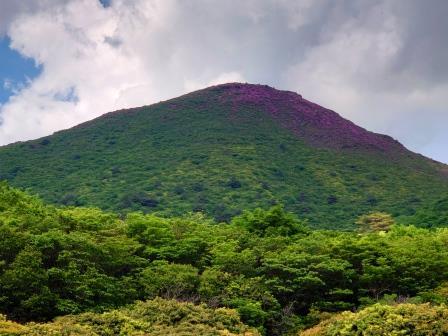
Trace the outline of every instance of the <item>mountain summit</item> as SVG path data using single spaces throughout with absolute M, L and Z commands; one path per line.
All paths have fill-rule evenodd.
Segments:
M 350 228 L 359 215 L 372 211 L 385 211 L 397 216 L 407 216 L 439 199 L 448 192 L 447 166 L 438 163 L 409 151 L 391 137 L 370 132 L 341 117 L 336 113 L 304 99 L 294 92 L 282 91 L 263 85 L 232 83 L 210 87 L 153 105 L 112 112 L 78 126 L 37 140 L 14 144 L 0 148 L 0 178 L 6 179 L 13 185 L 29 189 L 51 202 L 69 205 L 89 205 L 122 212 L 137 210 L 167 214 L 180 214 L 190 211 L 200 211 L 224 221 L 244 209 L 281 204 L 316 227 L 335 228 Z
M 195 93 L 199 95 L 203 94 L 216 93 L 219 97 L 219 104 L 227 104 L 232 106 L 230 110 L 237 119 L 239 106 L 252 106 L 269 115 L 281 125 L 312 146 L 337 149 L 362 148 L 390 152 L 404 151 L 404 147 L 399 143 L 388 136 L 372 133 L 343 118 L 335 112 L 311 102 L 294 92 L 277 90 L 266 85 L 259 85 L 235 83 L 230 83 L 212 87 Z

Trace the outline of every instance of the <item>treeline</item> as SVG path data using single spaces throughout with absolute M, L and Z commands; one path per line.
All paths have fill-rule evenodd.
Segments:
M 433 294 L 448 278 L 448 229 L 424 229 L 393 224 L 385 214 L 375 214 L 359 219 L 364 229 L 359 232 L 317 231 L 309 229 L 305 223 L 278 207 L 248 212 L 236 217 L 228 224 L 219 224 L 197 213 L 174 218 L 164 218 L 149 214 L 132 213 L 123 218 L 94 209 L 82 208 L 58 208 L 46 205 L 33 197 L 0 183 L 0 312 L 9 319 L 20 322 L 46 322 L 58 316 L 88 312 L 99 313 L 133 303 L 137 300 L 151 300 L 158 297 L 206 305 L 211 308 L 230 308 L 236 310 L 244 323 L 267 335 L 283 335 L 316 324 L 328 313 L 359 309 L 386 298 L 402 301 L 412 297 L 413 302 L 430 301 L 442 304 L 447 296 Z

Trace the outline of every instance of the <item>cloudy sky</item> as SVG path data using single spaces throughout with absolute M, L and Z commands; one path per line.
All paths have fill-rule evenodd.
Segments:
M 118 0 L 0 0 L 0 145 L 40 137 L 98 116 L 108 111 L 153 103 L 213 84 L 234 81 L 268 84 L 277 88 L 296 91 L 308 99 L 334 110 L 369 130 L 392 135 L 411 149 L 443 162 L 448 162 L 448 1 L 443 0 Z

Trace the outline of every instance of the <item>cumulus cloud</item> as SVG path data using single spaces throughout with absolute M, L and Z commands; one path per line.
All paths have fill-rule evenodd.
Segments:
M 4 36 L 9 28 L 10 25 L 18 16 L 34 12 L 37 10 L 44 10 L 48 8 L 52 7 L 56 5 L 60 5 L 66 2 L 66 0 L 20 0 L 22 1 L 5 0 L 0 3 L 0 37 Z
M 179 0 L 112 0 L 106 7 L 96 0 L 25 0 L 20 2 L 7 0 L 0 3 L 0 34 L 7 34 L 11 40 L 11 47 L 40 64 L 43 72 L 25 87 L 18 90 L 9 102 L 0 107 L 0 144 L 39 137 L 76 124 L 116 109 L 153 103 L 210 85 L 234 81 L 262 83 L 299 92 L 305 97 L 333 109 L 367 128 L 394 136 L 412 149 L 448 162 L 448 135 L 443 126 L 448 120 L 448 47 L 446 43 L 448 2 L 441 0 L 352 1 L 308 0 L 183 1 Z

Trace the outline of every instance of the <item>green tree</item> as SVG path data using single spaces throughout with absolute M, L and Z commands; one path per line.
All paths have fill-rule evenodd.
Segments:
M 356 222 L 356 223 L 360 232 L 370 232 L 389 231 L 392 226 L 395 222 L 391 215 L 386 213 L 380 212 L 374 212 L 361 216 Z
M 293 235 L 299 233 L 306 233 L 308 230 L 305 223 L 299 220 L 292 214 L 284 211 L 283 207 L 278 205 L 273 207 L 268 210 L 258 209 L 251 211 L 244 211 L 242 215 L 236 217 L 232 220 L 232 224 L 234 225 L 243 227 L 249 231 L 262 236 L 281 235 Z
M 320 323 L 319 325 L 300 334 L 302 336 L 352 336 L 363 335 L 367 336 L 386 335 L 398 335 L 421 336 L 431 335 L 438 336 L 442 336 L 448 334 L 448 309 L 444 306 L 432 306 L 428 304 L 415 305 L 413 304 L 403 304 L 392 306 L 377 304 L 355 313 L 349 312 L 344 312 Z
M 142 287 L 145 298 L 153 298 L 157 296 L 172 299 L 190 299 L 194 293 L 199 283 L 198 270 L 191 265 L 173 264 L 166 261 L 153 261 L 151 265 L 142 271 L 139 276 L 139 281 Z
M 11 317 L 18 319 L 24 319 L 45 320 L 52 316 L 56 301 L 56 297 L 50 290 L 48 286 L 49 277 L 47 272 L 42 265 L 42 253 L 30 245 L 16 255 L 15 259 L 0 277 L 0 300 L 3 311 L 7 311 Z

